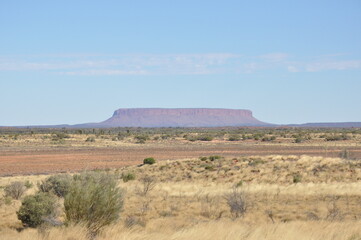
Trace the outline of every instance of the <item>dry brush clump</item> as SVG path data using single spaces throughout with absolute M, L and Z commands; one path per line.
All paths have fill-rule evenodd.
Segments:
M 45 180 L 41 181 L 41 182 L 38 186 L 39 190 L 43 192 L 50 192 L 54 194 L 59 197 L 65 197 L 67 194 L 69 190 L 71 184 L 72 178 L 69 174 L 59 174 L 61 175 L 57 175 L 51 176 Z
M 74 176 L 69 191 L 64 200 L 64 206 L 66 218 L 68 222 L 77 224 L 84 223 L 87 227 L 91 235 L 93 236 L 97 235 L 102 228 L 118 220 L 121 211 L 123 207 L 123 193 L 117 185 L 118 184 L 114 176 L 110 174 L 93 172 L 94 173 L 85 173 Z
M 246 212 L 248 207 L 248 203 L 246 197 L 246 193 L 239 188 L 239 187 L 236 186 L 232 188 L 231 192 L 225 195 L 225 198 L 229 207 L 233 218 L 238 218 L 244 216 L 244 215 Z
M 12 182 L 4 188 L 4 193 L 5 197 L 10 197 L 16 200 L 20 199 L 23 196 L 27 190 L 27 188 L 24 183 L 19 181 L 14 181 L 16 182 Z

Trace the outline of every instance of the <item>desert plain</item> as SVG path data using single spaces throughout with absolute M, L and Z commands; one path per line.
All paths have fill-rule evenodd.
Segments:
M 148 129 L 130 128 L 114 129 L 1 129 L 0 134 L 0 236 L 5 239 L 88 239 L 87 228 L 81 224 L 67 224 L 62 204 L 63 199 L 59 197 L 59 226 L 31 228 L 24 225 L 16 216 L 25 196 L 33 194 L 39 190 L 39 184 L 51 176 L 59 174 L 73 175 L 82 172 L 103 172 L 114 175 L 123 194 L 124 206 L 118 220 L 104 227 L 96 238 L 101 239 L 337 239 L 357 240 L 361 238 L 361 129 L 243 128 Z M 12 199 L 6 196 L 4 189 L 14 181 L 27 182 L 29 187 L 20 199 Z M 232 208 L 232 196 L 241 198 L 244 205 L 239 213 Z M 157 162 L 151 165 L 143 164 L 143 159 L 153 157 Z M 145 194 L 145 177 L 151 178 L 151 186 Z

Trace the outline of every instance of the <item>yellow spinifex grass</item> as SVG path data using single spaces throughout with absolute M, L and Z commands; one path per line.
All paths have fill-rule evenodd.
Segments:
M 361 221 L 333 222 L 312 221 L 306 222 L 292 222 L 286 223 L 250 225 L 241 221 L 224 220 L 202 223 L 182 229 L 172 230 L 171 223 L 164 223 L 153 230 L 141 229 L 130 229 L 117 225 L 110 226 L 96 239 L 101 240 L 187 240 L 191 239 L 204 240 L 258 240 L 262 239 L 273 240 L 361 240 Z M 72 227 L 53 228 L 45 233 L 40 233 L 36 230 L 32 229 L 25 230 L 19 233 L 14 230 L 10 230 L 0 231 L 1 239 L 8 240 L 88 240 L 87 236 L 86 229 L 80 226 L 70 226 Z

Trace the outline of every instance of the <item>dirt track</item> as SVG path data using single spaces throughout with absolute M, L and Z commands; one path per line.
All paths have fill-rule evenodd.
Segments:
M 337 157 L 344 147 L 334 146 L 326 149 L 320 146 L 309 146 L 301 145 L 287 146 L 283 145 L 231 144 L 219 143 L 221 144 L 171 144 L 167 145 L 161 144 L 149 144 L 129 146 L 118 148 L 85 148 L 77 149 L 71 148 L 37 149 L 39 150 L 26 149 L 0 148 L 0 176 L 31 174 L 38 174 L 73 171 L 77 171 L 86 169 L 107 168 L 115 168 L 130 165 L 140 164 L 145 157 L 154 157 L 159 160 L 170 160 L 200 157 L 198 156 L 218 155 L 230 157 L 238 157 L 244 155 L 303 155 Z M 349 149 L 353 157 L 361 158 L 361 147 L 350 147 Z

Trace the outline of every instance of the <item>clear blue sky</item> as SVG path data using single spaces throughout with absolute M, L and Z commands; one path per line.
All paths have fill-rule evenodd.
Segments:
M 258 119 L 272 123 L 285 123 L 361 121 L 361 0 L 245 1 L 168 1 L 39 1 L 13 0 L 0 2 L 0 125 L 69 124 L 101 121 L 111 116 L 115 109 L 139 107 L 197 107 L 251 109 Z

